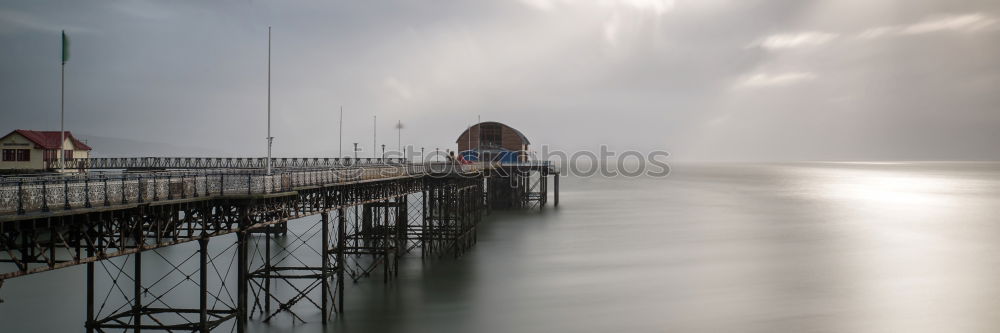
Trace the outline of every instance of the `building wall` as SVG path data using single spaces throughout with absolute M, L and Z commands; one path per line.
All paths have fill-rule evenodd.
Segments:
M 502 147 L 507 150 L 514 151 L 519 151 L 525 149 L 524 144 L 519 135 L 511 128 L 506 126 L 501 126 L 501 135 Z
M 85 150 L 74 150 L 75 148 L 71 140 L 67 137 L 63 143 L 63 150 L 73 150 L 72 157 L 75 159 L 81 158 L 85 158 L 89 157 L 89 151 Z
M 30 161 L 4 161 L 0 160 L 0 169 L 40 169 L 44 168 L 43 155 L 42 150 L 35 148 L 35 144 L 22 136 L 16 133 L 0 140 L 0 149 L 30 149 Z
M 479 145 L 479 138 L 480 132 L 478 126 L 473 126 L 472 128 L 464 132 L 460 137 L 458 143 L 458 151 L 465 151 L 471 149 L 478 149 Z M 470 140 L 470 134 L 471 136 L 471 143 Z

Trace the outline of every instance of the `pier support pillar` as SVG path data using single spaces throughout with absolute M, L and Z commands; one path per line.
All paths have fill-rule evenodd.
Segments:
M 345 264 L 344 249 L 346 245 L 346 238 L 347 240 L 346 230 L 347 226 L 346 211 L 343 207 L 337 210 L 338 215 L 337 228 L 336 266 L 337 288 L 337 309 L 339 313 L 343 313 L 344 286 Z
M 270 271 L 272 267 L 271 262 L 271 226 L 265 228 L 265 233 L 264 268 L 265 271 Z M 264 274 L 264 296 L 264 311 L 265 315 L 271 314 L 271 273 Z
M 86 264 L 86 317 L 85 329 L 87 333 L 94 333 L 94 317 L 95 316 L 94 309 L 94 293 L 95 295 L 94 277 L 95 269 L 93 261 Z M 88 248 L 88 256 L 92 256 L 92 250 Z
M 399 270 L 399 263 L 402 257 L 407 253 L 408 243 L 408 233 L 407 229 L 408 225 L 408 207 L 407 196 L 404 195 L 396 198 L 396 211 L 395 224 L 394 228 L 396 233 L 395 236 L 396 257 L 393 261 L 393 275 L 394 277 L 398 276 Z
M 421 259 L 423 262 L 428 254 L 428 247 L 430 246 L 428 224 L 428 211 L 429 205 L 428 196 L 430 193 L 425 183 L 422 189 L 421 198 L 422 202 L 421 213 L 421 226 L 420 237 Z
M 141 330 L 142 306 L 142 298 L 141 300 L 142 290 L 141 265 L 142 251 L 134 253 L 134 265 L 133 298 L 133 332 L 139 333 Z M 141 244 L 136 245 L 141 247 Z
M 548 200 L 548 172 L 543 171 L 539 173 L 540 175 L 540 194 L 539 198 L 540 202 L 539 206 L 542 208 L 547 204 Z
M 326 211 L 321 214 L 321 243 L 321 253 L 323 254 L 321 260 L 321 301 L 322 323 L 326 324 L 329 316 L 328 308 L 329 296 L 329 277 L 328 272 L 330 271 L 329 266 L 329 215 Z
M 249 209 L 246 205 L 240 208 L 241 216 L 239 230 L 237 233 L 237 293 L 236 316 L 236 332 L 246 332 L 248 317 L 248 298 L 247 294 L 249 282 L 248 265 L 248 232 L 247 228 L 252 222 L 249 215 Z
M 554 184 L 554 205 L 556 208 L 559 204 L 559 182 L 560 174 L 556 173 L 553 180 Z
M 208 271 L 207 267 L 208 261 L 208 236 L 203 232 L 198 242 L 199 244 L 199 330 L 204 333 L 209 332 L 208 317 Z

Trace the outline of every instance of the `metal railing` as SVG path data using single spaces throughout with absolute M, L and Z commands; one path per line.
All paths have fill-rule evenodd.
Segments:
M 277 169 L 270 175 L 259 169 L 247 170 L 219 169 L 185 170 L 150 172 L 97 173 L 30 175 L 0 177 L 0 215 L 21 214 L 97 207 L 227 195 L 245 195 L 287 192 L 300 187 L 330 185 L 405 177 L 469 174 L 480 172 L 491 165 L 483 164 L 426 163 L 419 164 L 380 165 L 318 169 Z
M 542 161 L 538 160 L 536 161 L 530 161 L 508 162 L 496 162 L 495 161 L 496 165 L 508 167 L 541 167 L 554 168 L 553 162 L 549 161 Z
M 266 167 L 266 158 L 226 158 L 204 157 L 96 157 L 61 161 L 56 160 L 47 162 L 50 169 L 73 169 L 77 170 L 96 169 L 262 169 Z M 296 169 L 309 168 L 331 168 L 388 165 L 400 165 L 408 163 L 405 158 L 272 158 L 272 168 L 292 168 Z

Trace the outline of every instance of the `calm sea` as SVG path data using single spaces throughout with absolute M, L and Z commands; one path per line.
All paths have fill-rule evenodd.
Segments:
M 495 212 L 480 226 L 478 246 L 459 259 L 435 259 L 424 263 L 414 255 L 403 260 L 398 279 L 386 286 L 378 276 L 347 285 L 346 312 L 325 327 L 328 332 L 932 332 L 1000 332 L 1000 163 L 804 163 L 800 164 L 674 164 L 673 173 L 667 178 L 562 178 L 561 207 L 527 212 Z M 0 291 L 0 332 L 82 332 L 84 302 L 82 266 L 7 281 Z M 322 332 L 316 310 L 301 311 L 309 323 L 292 326 L 287 316 L 270 325 L 252 322 L 252 332 Z

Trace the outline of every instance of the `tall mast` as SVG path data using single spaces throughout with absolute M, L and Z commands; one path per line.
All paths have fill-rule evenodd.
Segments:
M 342 134 L 343 126 L 343 108 L 341 105 L 340 109 L 339 128 L 339 144 L 338 142 L 339 150 L 339 157 L 343 158 L 342 149 L 342 144 L 343 132 Z
M 60 137 L 58 159 L 61 171 L 65 171 L 64 164 L 64 144 L 65 140 L 64 119 L 64 93 L 65 71 L 65 66 L 67 58 L 67 45 L 65 32 L 63 29 L 62 34 L 62 42 L 63 52 L 61 66 L 60 95 Z
M 271 78 L 271 28 L 269 25 L 268 30 L 268 42 L 267 65 L 267 148 L 266 171 L 267 176 L 272 174 L 272 166 L 271 162 L 272 156 L 271 152 L 272 148 L 273 137 L 271 135 L 271 88 L 270 84 Z

